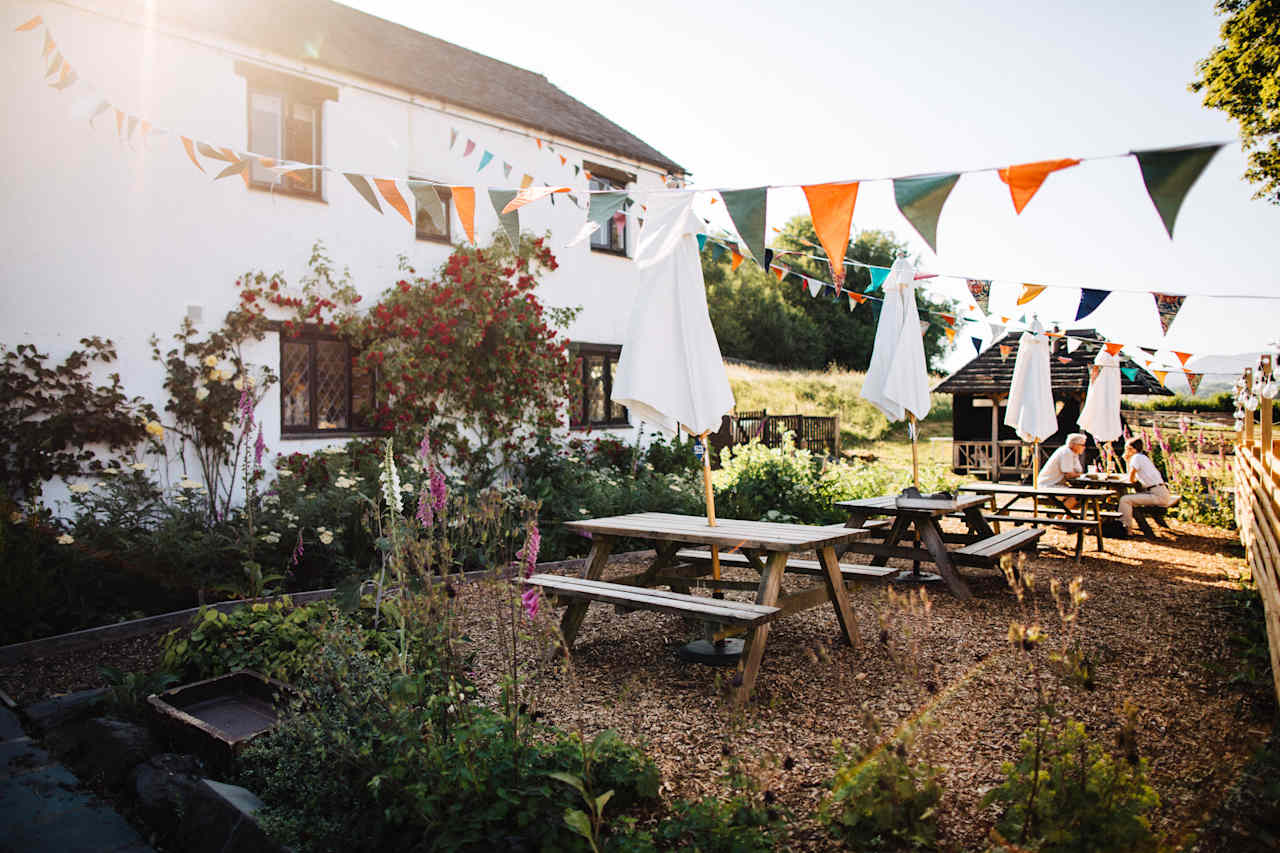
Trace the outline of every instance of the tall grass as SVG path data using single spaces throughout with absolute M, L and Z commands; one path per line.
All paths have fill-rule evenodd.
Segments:
M 906 432 L 902 423 L 890 424 L 882 414 L 859 395 L 866 374 L 833 366 L 821 371 L 776 369 L 735 364 L 726 365 L 738 412 L 764 409 L 772 413 L 829 416 L 839 415 L 843 442 L 854 443 L 882 440 L 897 432 Z M 927 422 L 950 424 L 952 404 L 950 395 L 934 394 Z

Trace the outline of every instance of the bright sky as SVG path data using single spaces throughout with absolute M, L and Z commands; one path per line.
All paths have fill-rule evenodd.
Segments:
M 351 0 L 351 5 L 547 76 L 553 83 L 602 112 L 691 171 L 699 188 L 738 187 L 895 176 L 996 166 L 1236 138 L 1235 127 L 1221 113 L 1205 110 L 1187 89 L 1197 63 L 1216 43 L 1219 24 L 1208 0 L 1087 0 L 1062 9 L 1034 11 L 1022 0 L 921 1 L 879 0 L 746 4 L 709 0 L 647 0 L 643 3 L 560 2 L 526 3 L 492 0 L 424 4 L 402 0 Z M 941 218 L 936 257 L 897 211 L 888 181 L 861 186 L 854 227 L 890 229 L 921 253 L 923 270 L 996 279 L 991 312 L 1014 315 L 1018 281 L 1191 294 L 1280 294 L 1280 207 L 1252 200 L 1238 143 L 1222 150 L 1187 197 L 1171 243 L 1145 192 L 1133 157 L 1088 163 L 1050 177 L 1022 215 L 1016 217 L 1006 188 L 993 173 L 964 176 L 953 192 Z M 1279 336 L 1280 301 L 1189 299 L 1167 338 L 1163 338 L 1149 294 L 1117 293 L 1081 325 L 1096 326 L 1117 341 L 1206 354 L 1257 351 Z M 1079 291 L 1051 288 L 1030 305 L 1044 321 L 1073 321 Z M 776 226 L 805 209 L 799 189 L 770 192 L 770 222 Z M 952 280 L 942 292 L 961 299 L 964 283 Z M 961 363 L 973 354 L 967 342 L 956 356 Z

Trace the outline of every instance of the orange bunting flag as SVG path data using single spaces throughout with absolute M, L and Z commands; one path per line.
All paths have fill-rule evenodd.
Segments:
M 1169 371 L 1165 370 L 1151 370 L 1152 373 L 1162 385 L 1165 385 L 1166 379 L 1168 375 Z
M 1179 360 L 1181 364 L 1185 367 L 1188 361 L 1193 355 L 1190 353 L 1175 351 L 1172 352 Z
M 1105 345 L 1106 352 L 1110 355 L 1115 356 L 1122 350 L 1123 346 L 1121 343 L 1107 342 Z
M 1060 363 L 1066 365 L 1071 364 L 1073 360 L 1069 357 L 1065 356 L 1058 356 L 1057 359 Z
M 521 180 L 520 187 L 522 190 L 528 188 L 532 184 L 534 179 L 532 175 L 524 174 Z
M 1047 286 L 1038 285 L 1027 283 L 1023 283 L 1021 292 L 1017 299 L 1016 305 L 1021 306 L 1033 300 L 1045 290 Z
M 861 304 L 867 301 L 867 297 L 859 293 L 852 291 L 846 291 L 847 294 L 850 300 L 850 309 L 852 310 L 855 305 Z
M 938 314 L 945 323 L 950 326 L 953 326 L 955 322 L 955 315 L 946 313 Z
M 770 270 L 779 281 L 782 281 L 786 275 L 788 271 L 786 268 L 778 266 L 773 266 Z
M 43 21 L 41 16 L 37 15 L 14 29 L 19 32 L 32 30 L 41 25 Z
M 406 201 L 393 180 L 374 178 L 373 182 L 384 199 L 412 226 L 414 222 L 412 214 Z
M 475 212 L 475 187 L 467 187 L 455 186 L 451 188 L 454 206 L 459 218 L 470 241 L 475 242 L 474 230 Z
M 1096 381 L 1100 373 L 1101 367 L 1100 365 L 1095 364 L 1090 366 L 1090 382 Z
M 205 168 L 200 164 L 195 155 L 192 139 L 181 135 L 180 139 L 189 158 L 194 165 L 204 174 Z
M 956 335 L 956 329 L 948 327 L 944 331 L 948 341 L 953 343 L 955 339 Z
M 48 31 L 46 29 L 44 43 L 42 51 L 42 57 L 47 58 L 52 53 L 56 46 L 54 41 Z
M 813 185 L 802 187 L 808 202 L 814 227 L 823 248 L 826 252 L 836 285 L 840 286 L 844 279 L 844 258 L 849 239 L 853 212 L 856 202 L 859 186 L 857 182 Z
M 1006 360 L 1012 351 L 1012 345 L 1000 345 L 999 349 L 1002 360 Z
M 115 109 L 114 111 L 116 119 L 117 129 L 117 136 L 123 136 L 123 131 L 125 115 L 124 112 L 119 109 Z
M 1007 316 L 1001 316 L 1001 322 L 1006 325 L 1010 322 L 1010 318 Z
M 1081 161 L 1077 159 L 1058 159 L 1060 160 L 1042 161 L 1012 166 L 998 170 L 999 178 L 1009 186 L 1016 213 L 1020 214 L 1039 189 L 1050 173 L 1078 165 Z
M 543 144 L 542 140 L 540 138 L 536 138 L 536 143 L 538 148 L 541 149 Z
M 559 155 L 559 158 L 563 167 L 567 162 L 567 158 L 563 155 Z
M 500 214 L 510 213 L 530 203 L 557 193 L 565 193 L 570 192 L 571 188 L 567 186 L 531 188 L 523 185 L 518 193 L 501 209 Z
M 220 150 L 226 160 L 233 165 L 223 170 L 215 179 L 231 174 L 240 174 L 246 187 L 250 187 L 250 172 L 249 168 L 250 162 L 247 157 L 243 161 L 230 149 L 225 147 Z M 130 121 L 137 121 L 131 116 Z
M 732 253 L 731 270 L 734 271 L 741 265 L 745 257 L 739 253 L 735 251 Z

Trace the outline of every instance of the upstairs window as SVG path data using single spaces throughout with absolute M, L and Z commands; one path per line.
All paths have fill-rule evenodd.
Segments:
M 247 80 L 248 120 L 248 151 L 276 160 L 315 164 L 322 162 L 322 123 L 324 101 L 337 99 L 336 88 L 293 76 L 239 62 L 236 70 Z M 320 170 L 307 170 L 281 174 L 255 161 L 250 168 L 250 183 L 252 187 L 322 199 L 322 176 Z
M 622 210 L 615 214 L 599 229 L 592 234 L 590 242 L 592 250 L 626 256 L 628 251 L 627 236 L 627 214 Z M 584 162 L 584 166 L 590 174 L 589 189 L 593 191 L 603 191 L 624 190 L 630 184 L 635 182 L 635 176 L 610 167 Z
M 281 435 L 304 435 L 371 432 L 374 404 L 374 375 L 368 368 L 353 362 L 353 350 L 347 342 L 335 336 L 308 330 L 295 337 L 280 332 Z
M 628 426 L 629 421 L 627 408 L 614 403 L 612 398 L 613 382 L 621 350 L 621 346 L 582 343 L 573 345 L 573 395 L 569 403 L 569 420 L 571 429 L 581 429 Z

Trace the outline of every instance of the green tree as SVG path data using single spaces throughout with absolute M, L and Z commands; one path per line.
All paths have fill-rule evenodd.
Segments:
M 829 289 L 813 298 L 805 286 L 790 278 L 781 282 L 748 260 L 733 271 L 728 256 L 715 260 L 709 251 L 702 254 L 710 314 L 723 354 L 785 367 L 820 369 L 832 364 L 861 371 L 869 366 L 878 314 L 868 302 L 850 312 L 848 297 L 835 297 Z M 786 266 L 827 282 L 831 277 L 809 216 L 797 216 L 788 222 L 775 241 L 775 249 L 801 253 L 777 256 Z M 879 231 L 862 231 L 852 240 L 846 258 L 880 266 L 890 266 L 897 255 L 907 249 L 893 234 Z M 949 346 L 941 323 L 933 323 L 925 335 L 925 353 L 930 365 L 936 365 Z M 862 267 L 847 267 L 846 287 L 863 293 L 871 281 L 868 270 Z M 954 312 L 954 306 L 917 291 L 919 310 Z
M 1225 16 L 1220 31 L 1222 41 L 1197 67 L 1199 77 L 1190 84 L 1191 91 L 1203 94 L 1203 104 L 1210 108 L 1224 111 L 1240 125 L 1243 147 L 1249 154 L 1245 179 L 1261 186 L 1254 197 L 1280 205 L 1280 0 L 1218 0 L 1214 11 Z

